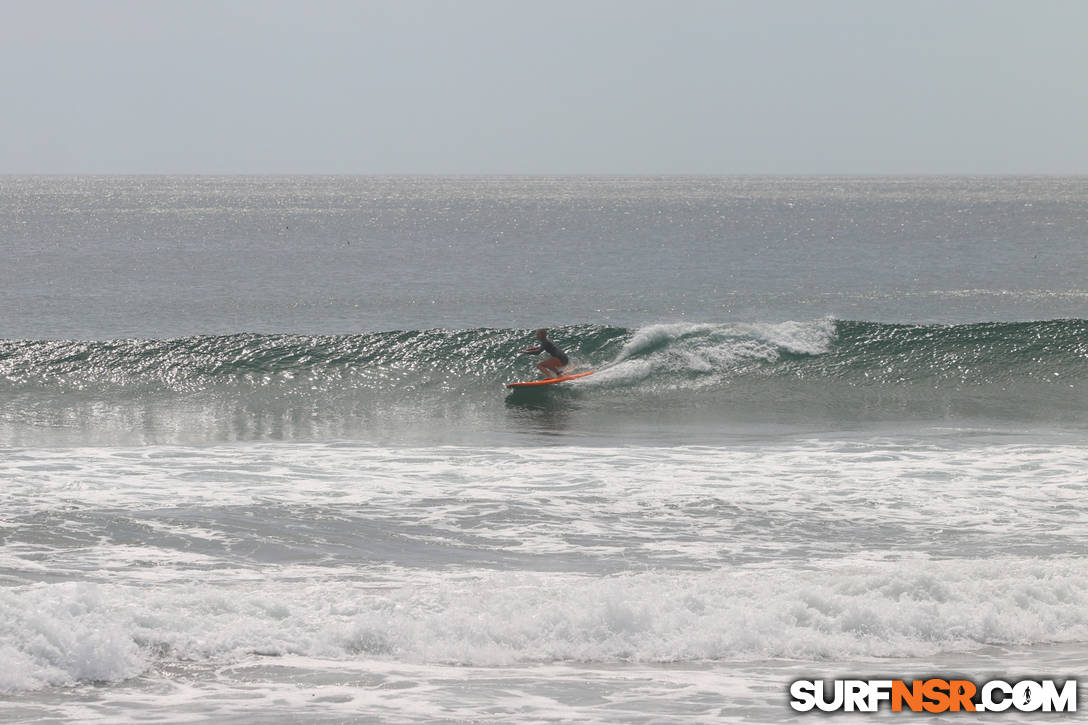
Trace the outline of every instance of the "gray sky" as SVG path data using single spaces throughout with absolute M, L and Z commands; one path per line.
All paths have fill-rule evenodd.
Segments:
M 1088 3 L 1081 0 L 772 0 L 722 1 L 564 0 L 355 1 L 343 0 L 0 0 L 1 173 L 1088 173 Z

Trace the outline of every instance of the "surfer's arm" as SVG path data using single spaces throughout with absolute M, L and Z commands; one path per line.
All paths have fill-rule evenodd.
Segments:
M 529 348 L 519 351 L 519 354 L 539 354 L 542 349 L 539 345 L 535 347 Z

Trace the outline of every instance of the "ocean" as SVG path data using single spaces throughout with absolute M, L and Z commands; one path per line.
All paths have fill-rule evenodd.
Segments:
M 857 678 L 1086 679 L 1088 644 L 1088 177 L 6 177 L 0 188 L 0 722 L 433 723 L 659 723 L 811 721 L 789 705 L 792 680 Z M 534 378 L 536 359 L 518 355 L 540 326 L 590 376 L 553 388 L 509 392 L 503 383 Z M 1004 713 L 1002 722 L 1053 719 L 1054 714 Z

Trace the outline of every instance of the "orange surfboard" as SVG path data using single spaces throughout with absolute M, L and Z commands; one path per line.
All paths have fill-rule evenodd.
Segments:
M 532 381 L 507 383 L 506 388 L 519 388 L 545 386 L 591 375 L 594 371 L 590 371 L 582 372 L 553 378 L 536 380 Z

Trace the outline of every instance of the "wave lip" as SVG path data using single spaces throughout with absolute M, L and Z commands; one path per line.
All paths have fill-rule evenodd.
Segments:
M 678 323 L 651 325 L 631 333 L 614 361 L 606 364 L 605 375 L 597 378 L 596 382 L 640 381 L 653 376 L 665 376 L 667 382 L 674 383 L 676 378 L 686 378 L 700 388 L 719 383 L 728 377 L 743 373 L 752 367 L 776 362 L 784 355 L 814 355 L 829 352 L 836 336 L 835 322 L 829 318 L 812 322 L 787 322 L 775 324 L 738 324 Z

